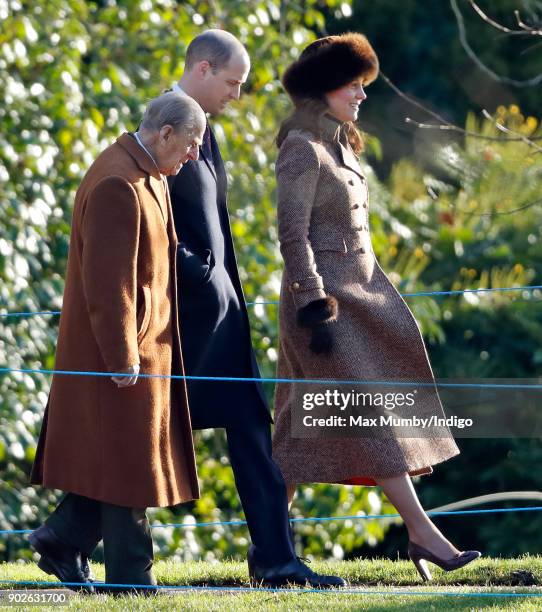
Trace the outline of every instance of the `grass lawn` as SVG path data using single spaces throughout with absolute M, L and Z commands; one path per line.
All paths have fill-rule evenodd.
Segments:
M 246 563 L 224 562 L 217 564 L 195 562 L 182 564 L 164 561 L 155 563 L 155 573 L 160 585 L 194 587 L 193 590 L 166 590 L 156 597 L 130 596 L 93 596 L 73 595 L 67 608 L 71 610 L 92 610 L 97 612 L 113 610 L 189 610 L 236 611 L 345 610 L 402 610 L 410 612 L 456 610 L 500 610 L 528 612 L 542 610 L 542 557 L 526 556 L 516 559 L 482 559 L 457 572 L 445 573 L 432 565 L 434 580 L 430 585 L 423 585 L 412 563 L 402 561 L 377 560 L 371 561 L 359 560 L 340 562 L 315 562 L 310 566 L 316 571 L 341 575 L 351 584 L 347 591 L 309 592 L 296 588 L 282 592 L 258 590 L 231 592 L 226 588 L 249 587 Z M 54 581 L 53 577 L 46 575 L 33 564 L 0 563 L 0 581 Z M 15 589 L 32 588 L 32 585 L 14 585 L 0 582 L 0 589 Z M 93 563 L 93 571 L 98 579 L 104 580 L 103 566 Z M 519 593 L 532 596 L 520 597 L 504 597 L 504 593 Z M 210 592 L 200 588 L 207 586 L 216 588 Z

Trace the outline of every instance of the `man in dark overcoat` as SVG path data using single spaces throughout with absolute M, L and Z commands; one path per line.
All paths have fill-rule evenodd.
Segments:
M 186 160 L 196 159 L 207 119 L 198 104 L 189 97 L 168 92 L 150 102 L 138 133 L 122 135 L 96 159 L 84 177 L 75 198 L 67 271 L 56 353 L 56 370 L 107 373 L 111 376 L 54 375 L 43 422 L 31 482 L 68 493 L 43 526 L 31 533 L 30 544 L 40 554 L 39 567 L 64 582 L 81 583 L 86 591 L 94 591 L 87 559 L 103 539 L 107 583 L 155 586 L 152 570 L 153 546 L 145 510 L 150 506 L 166 507 L 197 498 L 199 494 L 189 414 L 184 380 L 170 378 L 172 374 L 183 375 L 177 312 L 176 269 L 177 242 L 165 175 L 175 174 Z M 141 378 L 140 372 L 159 376 Z
M 215 136 L 208 124 L 198 160 L 187 162 L 178 175 L 169 179 L 175 227 L 179 238 L 178 259 L 180 319 L 182 323 L 182 348 L 187 375 L 201 377 L 260 378 L 259 372 L 251 344 L 248 314 L 237 267 L 227 208 L 227 179 L 224 165 Z M 187 386 L 193 429 L 225 428 L 231 465 L 252 540 L 248 556 L 249 572 L 253 581 L 276 585 L 287 582 L 317 586 L 343 585 L 343 579 L 315 574 L 296 555 L 289 526 L 286 491 L 282 474 L 272 459 L 270 431 L 271 418 L 261 382 L 238 382 L 189 380 Z M 211 115 L 219 115 L 231 101 L 237 100 L 250 68 L 250 60 L 244 47 L 232 34 L 219 30 L 208 30 L 194 39 L 187 49 L 184 74 L 172 90 L 185 93 L 197 100 L 205 112 Z

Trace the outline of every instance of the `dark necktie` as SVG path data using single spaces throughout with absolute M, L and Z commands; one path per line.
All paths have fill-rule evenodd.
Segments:
M 213 161 L 212 157 L 211 140 L 210 127 L 207 122 L 203 137 L 203 141 L 201 147 L 201 149 L 206 159 L 211 162 Z

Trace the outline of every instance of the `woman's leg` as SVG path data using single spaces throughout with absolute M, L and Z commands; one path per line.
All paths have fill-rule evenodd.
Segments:
M 459 552 L 444 536 L 428 517 L 420 503 L 409 475 L 405 473 L 400 476 L 389 478 L 375 479 L 404 521 L 411 541 L 425 548 L 441 559 L 450 559 Z

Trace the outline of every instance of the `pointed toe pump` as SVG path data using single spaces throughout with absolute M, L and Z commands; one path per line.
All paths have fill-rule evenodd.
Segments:
M 424 581 L 428 581 L 432 580 L 432 576 L 427 564 L 428 561 L 438 566 L 445 571 L 452 571 L 465 566 L 481 556 L 480 551 L 471 550 L 461 552 L 449 559 L 441 559 L 426 549 L 410 541 L 408 547 L 408 555 Z

